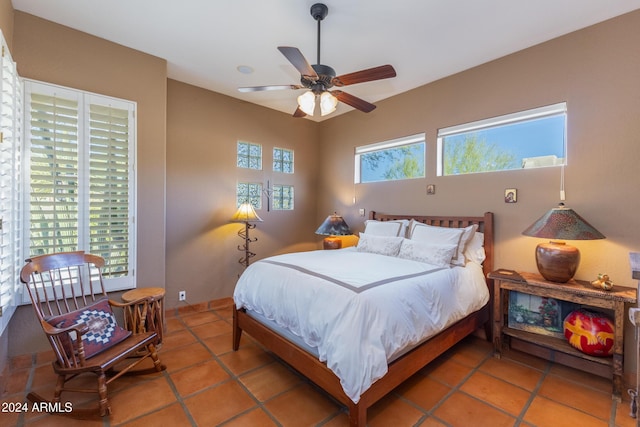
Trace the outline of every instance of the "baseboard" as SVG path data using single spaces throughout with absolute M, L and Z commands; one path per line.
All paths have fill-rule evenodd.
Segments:
M 218 299 L 200 303 L 190 304 L 165 310 L 165 317 L 173 317 L 180 315 L 211 310 L 218 310 L 233 307 L 233 298 L 229 297 Z

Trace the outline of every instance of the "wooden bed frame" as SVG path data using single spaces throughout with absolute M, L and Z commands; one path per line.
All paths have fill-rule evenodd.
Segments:
M 490 301 L 482 309 L 466 317 L 389 364 L 387 374 L 373 383 L 371 387 L 362 394 L 358 403 L 354 403 L 344 392 L 337 376 L 322 362 L 313 355 L 274 332 L 248 315 L 244 309 L 234 309 L 233 318 L 233 350 L 238 350 L 242 332 L 246 330 L 248 334 L 347 407 L 351 426 L 366 426 L 367 409 L 403 382 L 464 338 L 478 329 L 484 326 L 487 339 L 491 340 Z M 384 221 L 402 219 L 413 219 L 429 225 L 456 228 L 463 228 L 473 224 L 479 224 L 479 231 L 484 232 L 484 245 L 486 257 L 483 267 L 485 278 L 493 268 L 493 213 L 487 212 L 484 216 L 474 217 L 395 215 L 381 214 L 371 210 L 370 219 Z M 487 278 L 488 289 L 492 290 Z

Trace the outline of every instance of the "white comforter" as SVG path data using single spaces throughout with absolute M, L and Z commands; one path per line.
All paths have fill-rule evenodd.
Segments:
M 236 307 L 254 311 L 303 339 L 306 344 L 317 349 L 318 356 L 338 377 L 347 396 L 357 403 L 362 393 L 387 372 L 387 363 L 409 346 L 415 345 L 485 305 L 489 298 L 481 267 L 472 261 L 465 267 L 442 268 L 420 262 L 369 253 L 357 252 L 354 247 L 338 250 L 302 252 L 276 256 L 256 262 L 247 268 L 238 281 L 234 294 Z

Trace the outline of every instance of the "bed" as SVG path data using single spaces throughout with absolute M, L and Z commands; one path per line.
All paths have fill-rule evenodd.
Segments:
M 490 289 L 486 277 L 493 267 L 493 214 L 489 212 L 481 216 L 426 216 L 381 214 L 371 211 L 369 218 L 373 226 L 401 223 L 429 231 L 450 232 L 458 236 L 472 228 L 481 240 L 483 259 L 458 263 L 458 267 L 444 267 L 430 258 L 425 262 L 366 252 L 366 243 L 376 239 L 395 244 L 398 239 L 370 237 L 358 243 L 359 248 L 280 255 L 261 260 L 253 264 L 241 276 L 234 292 L 233 349 L 239 349 L 241 334 L 245 332 L 347 407 L 351 426 L 365 426 L 368 408 L 429 363 L 468 335 L 483 327 L 490 340 Z M 445 278 L 453 277 L 454 282 L 474 281 L 473 292 L 482 295 L 482 299 L 461 294 L 453 296 L 452 285 L 441 285 Z M 418 308 L 424 309 L 433 295 L 439 306 L 452 306 L 451 314 L 421 312 L 419 322 L 414 319 Z M 362 325 L 390 322 L 393 333 L 384 336 L 373 325 L 367 337 Z M 370 315 L 371 319 L 362 321 L 352 316 L 360 312 Z M 418 298 L 408 292 L 428 293 L 429 298 Z M 343 340 L 347 343 L 359 342 L 358 346 L 339 344 Z M 444 289 L 443 297 L 436 293 L 437 289 Z M 273 301 L 284 301 L 283 307 L 276 305 Z M 466 286 L 455 285 L 463 293 Z M 356 262 L 363 262 L 359 268 L 353 268 Z M 388 306 L 385 312 L 380 311 L 382 306 Z

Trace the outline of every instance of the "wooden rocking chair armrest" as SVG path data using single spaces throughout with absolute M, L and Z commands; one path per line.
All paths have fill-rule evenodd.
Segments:
M 73 325 L 63 328 L 58 328 L 53 326 L 48 322 L 43 320 L 41 323 L 44 330 L 47 335 L 54 336 L 65 334 L 69 335 L 69 332 L 74 331 L 79 335 L 76 336 L 81 336 L 88 332 L 90 327 L 85 323 L 81 323 Z
M 142 302 L 146 300 L 148 305 L 149 304 L 154 300 L 153 297 L 148 296 L 146 297 L 142 297 L 136 300 L 128 302 L 121 302 L 109 299 L 108 301 L 111 306 L 114 307 L 122 308 L 130 306 L 135 306 L 142 303 Z
M 61 366 L 84 366 L 85 362 L 85 356 L 84 341 L 81 339 L 72 340 L 68 333 L 75 331 L 76 337 L 80 337 L 90 331 L 88 324 L 84 323 L 75 324 L 65 328 L 59 328 L 55 327 L 43 320 L 41 323 L 44 331 L 50 341 L 57 359 Z

